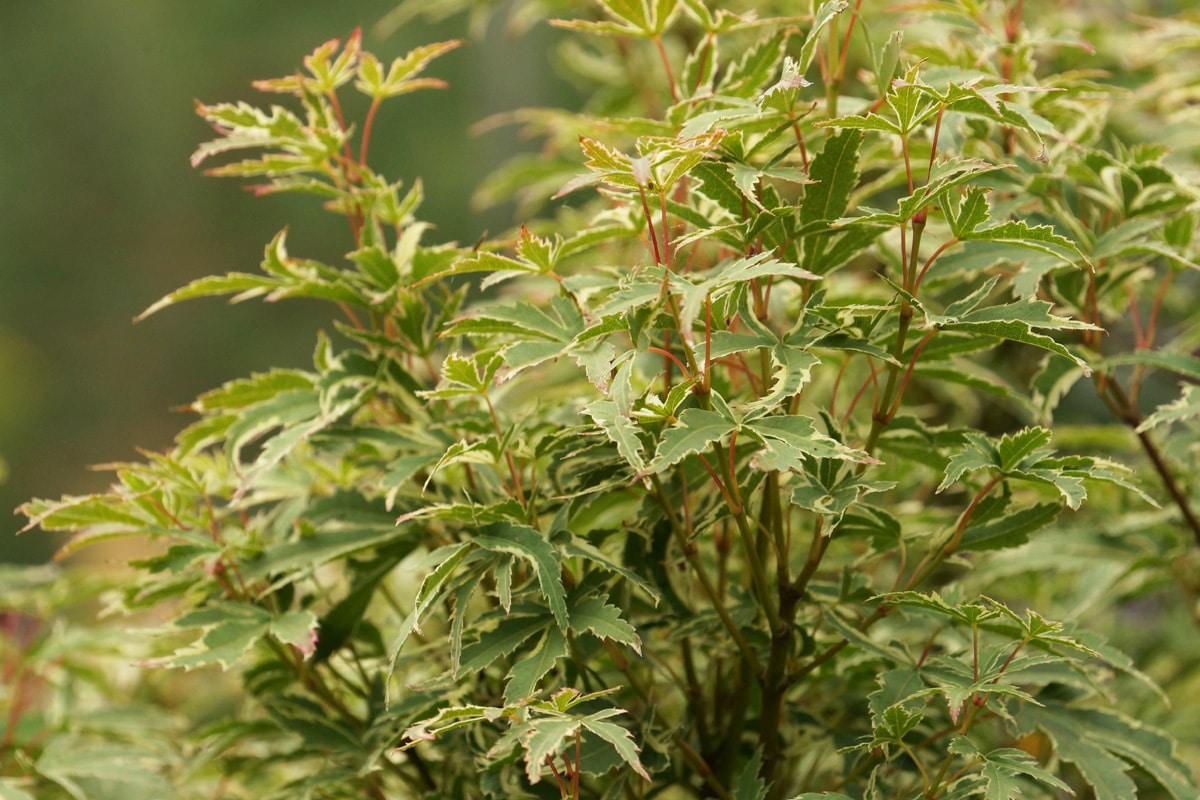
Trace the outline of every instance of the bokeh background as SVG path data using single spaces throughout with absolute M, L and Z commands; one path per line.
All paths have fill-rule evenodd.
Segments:
M 135 325 L 132 318 L 161 296 L 197 277 L 233 270 L 255 271 L 268 238 L 288 224 L 291 253 L 336 261 L 352 246 L 345 223 L 303 197 L 255 198 L 234 181 L 207 177 L 189 166 L 188 155 L 212 133 L 193 111 L 193 101 L 259 100 L 250 80 L 291 74 L 316 45 L 362 26 L 365 46 L 387 61 L 429 41 L 469 37 L 467 17 L 440 22 L 412 21 L 391 33 L 381 24 L 397 0 L 202 0 L 5 0 L 0 9 L 0 206 L 0 456 L 7 472 L 0 489 L 0 561 L 45 561 L 56 544 L 43 532 L 15 535 L 25 520 L 9 513 L 27 499 L 101 490 L 111 477 L 88 466 L 136 459 L 137 448 L 164 449 L 189 418 L 179 411 L 199 393 L 234 378 L 274 366 L 307 366 L 324 312 L 294 301 L 276 306 L 229 306 L 215 299 L 179 305 Z M 549 60 L 556 33 L 543 27 L 517 38 L 497 16 L 490 31 L 435 62 L 428 73 L 451 82 L 450 90 L 413 94 L 383 106 L 372 143 L 372 162 L 388 176 L 424 180 L 427 200 L 421 216 L 435 223 L 437 240 L 475 241 L 486 229 L 495 235 L 513 222 L 511 209 L 471 211 L 470 193 L 498 162 L 525 145 L 510 128 L 475 136 L 469 126 L 499 111 L 570 99 Z

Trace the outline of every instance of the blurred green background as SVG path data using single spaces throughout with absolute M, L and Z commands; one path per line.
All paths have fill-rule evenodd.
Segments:
M 41 532 L 15 536 L 24 519 L 8 513 L 26 499 L 101 490 L 111 477 L 87 466 L 137 458 L 137 448 L 164 449 L 190 417 L 178 411 L 199 393 L 232 378 L 274 366 L 309 366 L 315 331 L 325 321 L 325 309 L 297 304 L 231 306 L 211 300 L 180 305 L 134 325 L 133 318 L 156 299 L 196 277 L 233 270 L 256 271 L 266 241 L 287 224 L 292 254 L 335 260 L 352 247 L 345 222 L 299 197 L 256 199 L 236 182 L 206 177 L 188 165 L 189 154 L 212 133 L 193 111 L 193 101 L 260 100 L 250 81 L 292 73 L 314 46 L 363 26 L 365 46 L 387 61 L 422 43 L 466 36 L 466 20 L 410 24 L 387 36 L 377 26 L 397 0 L 263 0 L 156 0 L 14 0 L 0 4 L 0 29 L 7 34 L 0 56 L 0 452 L 8 470 L 0 494 L 0 561 L 41 561 L 51 555 L 55 543 Z M 468 127 L 491 113 L 564 98 L 547 60 L 555 33 L 544 28 L 517 40 L 496 19 L 488 36 L 437 60 L 428 73 L 449 80 L 450 90 L 410 95 L 383 106 L 371 147 L 375 168 L 406 182 L 423 175 L 427 200 L 421 216 L 438 224 L 432 239 L 474 241 L 486 230 L 497 233 L 512 223 L 511 210 L 471 213 L 468 197 L 483 176 L 521 144 L 510 129 L 473 137 Z

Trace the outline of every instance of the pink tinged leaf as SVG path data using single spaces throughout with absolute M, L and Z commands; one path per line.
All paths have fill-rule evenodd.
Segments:
M 953 725 L 957 725 L 961 714 L 964 703 L 962 702 L 956 702 L 947 696 L 948 711 Z
M 298 643 L 296 646 L 301 653 L 304 659 L 308 659 L 315 653 L 318 643 L 318 627 L 313 627 L 309 632 L 309 638 L 307 643 Z
M 651 175 L 651 165 L 649 157 L 641 157 L 631 160 L 633 175 L 639 186 L 645 186 L 649 183 Z

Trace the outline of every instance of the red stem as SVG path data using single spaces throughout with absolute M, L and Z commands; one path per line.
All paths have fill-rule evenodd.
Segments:
M 677 86 L 662 40 L 660 36 L 654 36 L 654 42 L 664 67 L 670 90 L 673 103 L 678 103 L 679 97 Z
M 362 140 L 360 150 L 359 165 L 365 167 L 367 164 L 368 148 L 375 117 L 378 109 L 381 103 L 382 97 L 374 97 L 365 118 L 363 129 Z
M 841 44 L 836 74 L 834 79 L 841 80 L 844 76 L 849 42 L 861 9 L 862 0 L 857 0 Z
M 924 347 L 933 337 L 938 330 L 934 329 L 928 332 L 918 344 L 914 350 L 913 355 L 900 383 L 892 406 L 887 413 L 887 421 L 893 419 L 899 408 L 905 389 L 917 362 Z
M 646 351 L 658 353 L 669 359 L 679 367 L 685 380 L 690 380 L 691 377 L 686 367 L 678 357 L 666 349 L 655 346 L 649 346 Z

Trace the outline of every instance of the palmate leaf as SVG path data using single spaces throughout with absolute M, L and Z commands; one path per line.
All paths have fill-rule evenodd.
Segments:
M 267 295 L 285 285 L 282 281 L 266 276 L 247 273 L 234 272 L 221 276 L 208 276 L 192 281 L 185 286 L 172 292 L 154 303 L 136 317 L 134 321 L 139 321 L 167 307 L 185 300 L 211 296 L 234 295 L 231 302 L 238 302 L 255 297 Z
M 726 134 L 725 130 L 719 129 L 687 138 L 642 137 L 638 142 L 638 150 L 644 155 L 634 163 L 636 177 L 642 185 L 641 165 L 649 163 L 653 187 L 661 191 L 669 190 L 698 164 L 710 157 Z
M 903 704 L 912 706 L 911 710 L 919 709 L 926 702 L 924 696 L 927 688 L 918 668 L 906 666 L 899 668 L 891 669 L 878 675 L 875 679 L 880 688 L 868 695 L 869 707 L 874 724 L 879 724 L 884 711 L 893 706 Z
M 444 399 L 467 396 L 485 396 L 493 385 L 495 377 L 503 362 L 502 356 L 493 352 L 478 352 L 467 356 L 456 353 L 449 353 L 442 362 L 440 383 L 436 389 L 418 392 L 419 396 L 430 399 Z
M 244 273 L 230 273 L 224 276 L 212 276 L 199 279 L 157 301 L 134 319 L 141 320 L 166 307 L 181 301 L 200 297 L 232 294 L 231 303 L 255 297 L 263 297 L 269 301 L 295 297 L 318 299 L 364 307 L 372 307 L 375 298 L 362 287 L 355 285 L 350 278 L 350 273 L 340 271 L 317 261 L 290 257 L 286 248 L 286 230 L 278 232 L 266 247 L 261 267 L 266 274 L 261 276 Z
M 988 800 L 1009 800 L 1022 794 L 1020 783 L 1014 780 L 1018 775 L 1024 775 L 1068 794 L 1072 793 L 1069 786 L 1053 774 L 1041 768 L 1033 757 L 1023 751 L 1012 748 L 998 748 L 983 754 L 966 736 L 954 735 L 949 744 L 948 751 L 971 759 L 984 761 L 982 771 L 987 787 L 984 797 Z
M 694 166 L 691 175 L 698 180 L 697 191 L 715 203 L 735 218 L 740 218 L 743 212 L 743 204 L 747 199 L 733 178 L 732 165 L 716 161 L 703 161 Z M 752 113 L 759 113 L 755 109 Z
M 888 491 L 897 485 L 893 482 L 869 481 L 851 472 L 840 475 L 827 484 L 820 481 L 814 473 L 810 472 L 799 476 L 801 481 L 791 492 L 791 502 L 796 506 L 810 510 L 817 514 L 830 515 L 835 521 L 840 521 L 848 510 L 859 502 L 860 498 L 867 494 Z
M 1042 428 L 1028 428 L 1014 434 L 1006 434 L 997 442 L 977 432 L 969 431 L 964 434 L 966 444 L 948 462 L 943 480 L 936 491 L 941 492 L 970 472 L 982 470 L 993 470 L 1007 478 L 1030 481 L 1052 486 L 1060 493 L 1069 507 L 1076 511 L 1087 496 L 1085 481 L 1097 481 L 1114 485 L 1133 492 L 1153 506 L 1157 506 L 1156 501 L 1130 479 L 1131 469 L 1107 459 L 1087 456 L 1055 457 L 1049 445 L 1050 432 Z M 1037 518 L 1036 514 L 1026 521 L 1032 523 Z
M 252 148 L 265 148 L 312 143 L 303 121 L 292 112 L 280 106 L 272 106 L 269 112 L 244 102 L 208 105 L 196 102 L 196 112 L 212 125 L 223 135 L 219 138 L 202 144 L 191 156 L 191 163 L 194 168 L 211 156 L 237 149 Z
M 894 122 L 876 113 L 872 112 L 865 115 L 848 115 L 820 121 L 817 125 L 823 127 L 833 127 L 845 130 L 874 131 L 899 135 L 901 132 L 899 126 Z
M 792 415 L 780 416 L 770 416 L 747 420 L 742 427 L 743 432 L 749 433 L 762 443 L 763 448 L 751 458 L 751 465 L 757 469 L 768 471 L 803 471 L 810 458 L 828 458 L 864 464 L 876 464 L 881 463 L 865 452 L 845 446 L 836 440 L 817 431 L 815 421 L 808 417 Z
M 1176 756 L 1173 741 L 1161 732 L 1115 712 L 1093 709 L 1055 706 L 1044 708 L 1028 703 L 1017 712 L 1016 719 L 1022 734 L 1039 728 L 1052 740 L 1058 757 L 1074 764 L 1084 778 L 1093 788 L 1097 800 L 1126 800 L 1137 796 L 1137 787 L 1127 773 L 1134 765 L 1151 777 L 1175 800 L 1190 800 L 1197 796 L 1198 788 L 1192 779 L 1190 769 Z
M 551 24 L 559 27 L 607 35 L 635 36 L 645 38 L 657 36 L 666 28 L 677 9 L 679 0 L 599 0 L 599 4 L 613 21 L 567 20 L 551 20 Z
M 542 596 L 552 612 L 560 633 L 565 634 L 569 625 L 565 591 L 562 579 L 559 553 L 541 533 L 531 527 L 505 522 L 499 522 L 487 526 L 472 537 L 471 542 L 477 547 L 497 553 L 507 553 L 525 560 L 534 570 Z
M 579 725 L 578 721 L 569 717 L 552 716 L 534 719 L 514 729 L 511 738 L 518 738 L 525 752 L 526 777 L 531 785 L 539 782 L 546 767 L 546 760 L 566 749 L 567 743 L 572 740 Z
M 728 293 L 743 288 L 748 282 L 758 279 L 769 279 L 777 281 L 787 278 L 798 280 L 815 280 L 820 277 L 795 264 L 779 261 L 766 252 L 756 255 L 723 263 L 705 273 L 702 280 L 694 281 L 686 277 L 672 274 L 670 278 L 670 290 L 680 297 L 680 333 L 687 340 L 691 340 L 693 325 L 701 314 L 706 302 L 717 302 Z
M 240 409 L 255 405 L 283 392 L 308 390 L 314 387 L 313 377 L 309 374 L 296 370 L 274 369 L 268 372 L 257 374 L 247 378 L 231 381 L 218 388 L 201 394 L 190 406 L 190 410 L 200 413 L 222 410 Z
M 627 645 L 640 655 L 641 641 L 634 627 L 621 617 L 621 611 L 616 606 L 605 603 L 602 597 L 590 597 L 570 605 L 570 618 L 572 631 L 585 632 L 602 640 L 612 641 Z
M 606 721 L 606 718 L 624 713 L 623 709 L 604 709 L 579 719 L 581 726 L 610 744 L 622 761 L 644 780 L 651 781 L 650 775 L 642 764 L 638 755 L 639 747 L 634 743 L 631 732 L 621 726 Z
M 689 455 L 704 452 L 710 446 L 736 429 L 736 423 L 722 414 L 698 408 L 688 408 L 681 413 L 677 424 L 666 431 L 653 459 L 647 465 L 645 470 L 650 473 L 659 473 L 673 466 Z
M 567 345 L 584 330 L 583 319 L 576 305 L 566 297 L 557 294 L 550 302 L 549 306 L 544 308 L 525 303 L 499 303 L 479 308 L 456 320 L 443 335 L 447 336 L 472 335 L 514 334 Z
M 643 456 L 644 446 L 639 434 L 638 426 L 634 423 L 629 415 L 620 413 L 618 405 L 610 400 L 597 400 L 585 407 L 584 413 L 591 417 L 617 447 L 620 455 L 636 473 L 640 473 L 647 467 Z
M 381 62 L 372 54 L 366 51 L 360 54 L 355 85 L 362 92 L 374 98 L 391 97 L 424 88 L 443 88 L 447 85 L 441 80 L 415 77 L 434 59 L 462 45 L 462 40 L 452 40 L 420 46 L 391 62 L 385 75 Z
M 501 718 L 508 709 L 500 707 L 494 707 L 475 705 L 466 705 L 442 708 L 436 715 L 413 724 L 404 731 L 402 738 L 406 741 L 397 748 L 398 752 L 407 750 L 423 742 L 433 741 L 439 734 L 481 722 L 493 722 Z
M 995 306 L 977 307 L 960 313 L 956 307 L 955 313 L 935 314 L 926 310 L 927 324 L 940 330 L 960 331 L 1019 342 L 1046 350 L 1069 359 L 1087 375 L 1092 374 L 1089 365 L 1080 357 L 1051 337 L 1034 332 L 1038 330 L 1071 331 L 1098 330 L 1095 325 L 1077 320 L 1056 316 L 1050 313 L 1051 303 L 1039 300 L 1031 299 Z
M 182 668 L 188 670 L 203 666 L 216 664 L 227 670 L 233 666 L 250 648 L 265 637 L 270 636 L 285 644 L 293 646 L 307 656 L 314 652 L 317 641 L 317 618 L 312 612 L 305 610 L 288 611 L 277 616 L 263 608 L 246 604 L 223 603 L 188 613 L 176 620 L 174 626 L 181 628 L 200 628 L 204 630 L 203 636 L 191 645 L 180 649 L 170 656 L 153 659 L 147 662 L 148 666 Z
M 881 600 L 898 607 L 917 609 L 961 625 L 973 626 L 1000 616 L 1001 611 L 993 606 L 982 602 L 974 602 L 952 603 L 946 600 L 937 592 L 900 591 L 881 595 L 875 599 Z
M 243 577 L 249 581 L 290 575 L 299 572 L 308 572 L 322 565 L 374 547 L 384 546 L 410 536 L 406 531 L 398 530 L 391 524 L 374 526 L 351 524 L 344 527 L 310 533 L 289 541 L 269 545 L 259 554 L 241 565 Z
M 906 735 L 916 727 L 922 720 L 924 715 L 917 711 L 910 710 L 902 704 L 898 704 L 885 709 L 874 728 L 870 747 L 901 743 Z

